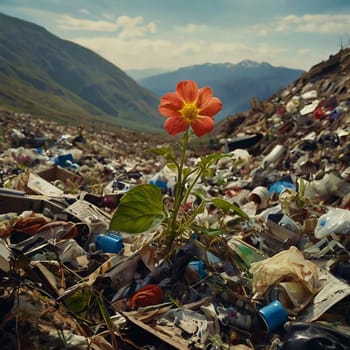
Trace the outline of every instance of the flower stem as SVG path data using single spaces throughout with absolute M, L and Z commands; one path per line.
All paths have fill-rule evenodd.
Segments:
M 192 182 L 191 184 L 186 191 L 184 198 L 184 200 L 183 200 L 185 204 L 186 204 L 190 194 L 194 186 L 196 185 L 202 174 L 202 171 L 200 170 L 199 169 L 198 173 L 195 178 Z
M 176 225 L 179 208 L 180 208 L 183 198 L 184 185 L 183 180 L 183 171 L 185 159 L 186 151 L 188 146 L 189 138 L 189 132 L 190 131 L 186 130 L 183 136 L 183 140 L 180 161 L 178 167 L 178 174 L 175 191 L 174 201 L 174 205 L 171 220 L 169 227 L 169 250 L 172 244 L 178 233 L 177 230 Z

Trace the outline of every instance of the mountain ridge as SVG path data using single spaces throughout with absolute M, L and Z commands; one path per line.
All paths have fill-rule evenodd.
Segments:
M 162 117 L 157 110 L 159 99 L 150 91 L 140 85 L 119 68 L 92 51 L 79 45 L 55 36 L 42 27 L 27 21 L 5 15 L 0 13 L 0 78 L 3 83 L 0 89 L 0 101 L 4 106 L 33 113 L 46 115 L 55 114 L 56 119 L 62 119 L 72 122 L 72 116 L 76 119 L 98 120 L 103 122 L 135 128 L 141 123 L 143 128 L 160 128 L 163 121 Z
M 247 59 L 237 63 L 207 63 L 178 68 L 177 70 L 163 73 L 138 80 L 141 85 L 154 92 L 158 96 L 162 96 L 165 92 L 173 91 L 178 81 L 187 79 L 191 79 L 196 81 L 200 87 L 205 86 L 210 86 L 215 96 L 221 99 L 223 103 L 223 110 L 217 115 L 216 120 L 221 121 L 230 115 L 247 110 L 250 106 L 250 98 L 262 99 L 266 99 L 298 78 L 305 71 L 279 66 L 274 66 L 266 62 L 260 63 Z
M 251 98 L 266 99 L 300 76 L 304 71 L 281 67 L 275 67 L 265 61 L 260 63 L 247 59 L 237 63 L 207 63 L 184 67 L 139 80 L 132 79 L 128 74 L 96 53 L 84 47 L 53 35 L 43 27 L 17 18 L 0 14 L 0 78 L 2 82 L 0 89 L 0 104 L 5 108 L 55 119 L 62 122 L 89 123 L 99 122 L 109 125 L 116 125 L 141 130 L 161 130 L 165 118 L 158 113 L 159 97 L 167 92 L 174 91 L 177 83 L 181 80 L 194 79 L 200 86 L 211 86 L 215 95 L 223 101 L 223 109 L 215 119 L 220 122 L 231 115 L 249 109 Z

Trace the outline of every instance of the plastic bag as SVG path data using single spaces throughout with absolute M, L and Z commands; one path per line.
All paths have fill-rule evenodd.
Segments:
M 330 350 L 346 350 L 350 349 L 350 336 L 344 332 L 328 326 L 326 325 L 297 322 L 295 323 L 291 323 L 286 326 L 287 332 L 285 337 L 286 339 L 281 348 L 283 350 L 307 350 L 311 349 Z
M 295 246 L 291 246 L 290 248 L 279 253 L 270 258 L 257 262 L 252 263 L 249 271 L 253 274 L 253 292 L 263 294 L 267 291 L 269 287 L 283 281 L 291 281 L 300 282 L 306 289 L 312 293 L 316 293 L 319 288 L 319 268 L 312 262 L 304 259 L 303 255 Z

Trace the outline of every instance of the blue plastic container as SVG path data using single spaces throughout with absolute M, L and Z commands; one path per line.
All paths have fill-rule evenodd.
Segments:
M 118 254 L 122 251 L 123 247 L 123 242 L 122 237 L 112 232 L 107 232 L 104 234 L 98 235 L 95 240 L 96 248 L 97 250 L 101 250 L 106 253 L 113 253 Z
M 73 158 L 72 154 L 68 153 L 69 154 L 58 155 L 57 160 L 58 165 L 62 167 L 66 167 L 73 163 Z
M 267 332 L 270 333 L 275 330 L 281 326 L 287 321 L 288 321 L 288 315 L 283 305 L 277 300 L 275 300 L 269 304 L 259 310 L 259 313 L 264 322 L 267 329 Z

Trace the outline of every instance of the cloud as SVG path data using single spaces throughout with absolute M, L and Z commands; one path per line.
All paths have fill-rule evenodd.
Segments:
M 185 33 L 201 33 L 209 30 L 209 26 L 205 25 L 199 25 L 190 23 L 184 26 L 175 26 L 174 29 L 175 31 Z
M 271 32 L 298 32 L 322 34 L 341 33 L 349 31 L 350 25 L 350 14 L 306 14 L 301 16 L 291 15 L 276 18 L 268 24 L 260 25 L 256 25 L 249 28 L 260 36 L 265 36 Z
M 128 38 L 142 37 L 147 33 L 155 33 L 157 28 L 156 23 L 153 21 L 148 23 L 144 23 L 144 18 L 140 16 L 133 17 L 125 16 L 121 16 L 114 20 L 110 18 L 107 20 L 93 20 L 76 18 L 69 15 L 64 15 L 56 21 L 58 27 L 63 29 L 74 30 L 78 30 L 109 32 L 113 32 L 118 31 L 118 36 L 125 39 Z
M 268 35 L 269 31 L 267 29 L 259 28 L 261 29 L 256 29 L 256 34 L 261 37 L 264 37 Z
M 133 17 L 125 16 L 118 17 L 116 22 L 117 24 L 117 28 L 121 30 L 118 37 L 123 38 L 141 37 L 148 33 L 156 33 L 157 26 L 154 21 L 144 24 L 144 18 L 140 16 Z
M 114 62 L 121 57 L 135 56 L 135 59 L 139 60 L 144 54 L 147 57 L 166 51 L 173 49 L 173 45 L 170 41 L 164 40 L 158 40 L 140 39 L 126 40 L 118 38 L 108 37 L 90 37 L 88 38 L 75 38 L 73 41 L 91 49 L 105 57 L 111 61 Z
M 62 17 L 58 18 L 56 22 L 58 26 L 63 29 L 76 30 L 102 31 L 107 32 L 112 32 L 116 30 L 117 24 L 112 22 L 104 21 L 98 20 L 100 21 L 95 21 L 91 20 L 74 18 L 74 17 L 67 15 L 63 15 Z
M 90 13 L 90 11 L 84 8 L 82 8 L 81 10 L 80 8 L 80 13 L 87 15 L 91 14 Z
M 287 16 L 280 19 L 278 25 L 283 31 L 293 29 L 298 32 L 321 33 L 334 33 L 345 32 L 349 30 L 350 24 L 350 15 L 345 14 L 345 15 L 338 14 L 336 15 L 314 15 L 306 14 L 302 16 L 297 16 L 293 15 Z
M 297 53 L 300 55 L 305 55 L 313 52 L 312 51 L 310 48 L 301 48 L 297 50 Z
M 286 50 L 273 47 L 263 43 L 257 46 L 255 45 L 249 46 L 245 44 L 230 42 L 231 43 L 216 41 L 210 42 L 203 40 L 185 40 L 177 41 L 169 39 L 132 38 L 116 37 L 97 37 L 79 38 L 75 38 L 73 41 L 92 50 L 122 69 L 137 69 L 154 68 L 175 69 L 179 67 L 208 62 L 212 63 L 235 62 L 248 58 L 256 61 L 269 60 Z
M 114 17 L 115 19 L 115 16 L 111 13 L 102 13 L 102 14 L 101 16 L 109 20 L 113 20 Z

